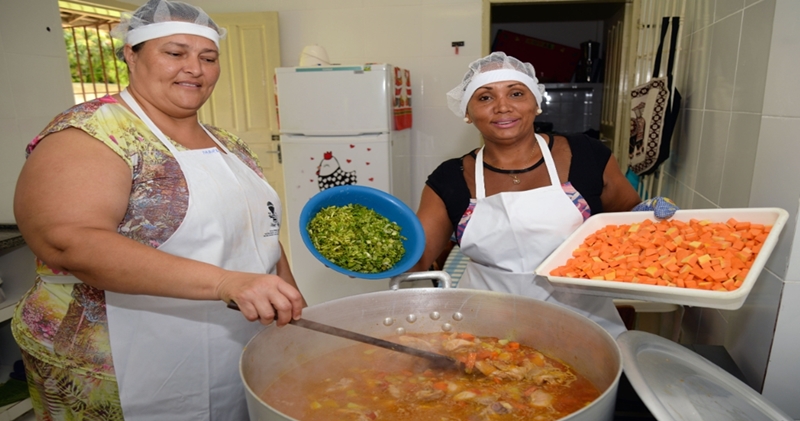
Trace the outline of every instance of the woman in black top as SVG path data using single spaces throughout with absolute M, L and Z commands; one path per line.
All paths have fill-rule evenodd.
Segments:
M 457 287 L 498 291 L 541 299 L 569 307 L 596 321 L 615 336 L 626 329 L 610 299 L 589 296 L 559 294 L 544 278 L 534 275 L 534 269 L 586 219 L 593 213 L 630 210 L 642 201 L 622 173 L 610 151 L 598 141 L 584 136 L 541 136 L 535 133 L 533 123 L 540 110 L 544 89 L 538 84 L 533 67 L 501 52 L 497 52 L 472 63 L 462 83 L 447 94 L 450 108 L 467 123 L 473 123 L 484 139 L 484 146 L 460 158 L 446 161 L 431 174 L 424 188 L 417 214 L 426 233 L 426 250 L 414 270 L 426 270 L 446 247 L 454 233 L 462 252 L 470 261 Z
M 551 153 L 557 138 L 560 142 L 565 139 L 572 156 L 569 163 L 567 179 L 586 201 L 591 215 L 604 212 L 601 196 L 603 189 L 603 173 L 613 158 L 610 150 L 601 141 L 582 134 L 572 134 L 561 136 L 557 134 L 545 134 Z M 474 161 L 477 149 L 461 157 L 448 160 L 442 163 L 434 172 L 429 175 L 426 185 L 434 191 L 442 200 L 446 208 L 454 231 L 469 205 L 470 198 L 475 197 L 471 194 L 464 175 L 464 160 L 466 159 Z M 522 170 L 524 172 L 531 171 L 544 163 L 541 158 L 530 167 Z M 510 172 L 492 167 L 485 163 L 483 168 L 493 171 L 507 174 Z

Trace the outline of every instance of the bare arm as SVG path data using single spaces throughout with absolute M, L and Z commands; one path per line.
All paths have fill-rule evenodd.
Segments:
M 274 275 L 226 271 L 215 266 L 165 253 L 118 234 L 116 230 L 126 211 L 131 187 L 131 173 L 125 162 L 106 146 L 77 129 L 68 129 L 48 136 L 40 143 L 23 166 L 16 188 L 14 210 L 19 229 L 34 253 L 52 268 L 68 271 L 87 284 L 105 290 L 130 294 L 142 294 L 200 300 L 234 300 L 246 309 L 241 312 L 250 320 L 260 319 L 262 323 L 270 323 L 274 317 L 273 304 L 278 311 L 278 324 L 285 324 L 301 315 L 303 300 L 296 288 Z
M 639 195 L 628 180 L 622 173 L 616 160 L 612 154 L 607 164 L 603 174 L 604 184 L 603 190 L 600 196 L 604 211 L 609 212 L 614 212 L 629 211 L 635 206 L 641 202 Z
M 410 271 L 427 271 L 444 249 L 452 235 L 453 231 L 444 203 L 441 199 L 427 184 L 423 189 L 421 200 L 417 213 L 417 215 L 421 223 L 426 236 L 425 249 L 422 256 L 419 261 Z

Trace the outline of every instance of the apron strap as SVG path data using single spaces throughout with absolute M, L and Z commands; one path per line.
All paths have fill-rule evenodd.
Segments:
M 536 139 L 541 150 L 548 172 L 551 181 L 551 185 L 555 186 L 559 186 L 561 185 L 553 159 L 549 147 L 543 137 L 538 134 L 535 134 Z
M 127 88 L 120 92 L 121 98 L 146 125 L 153 133 L 170 151 L 175 156 L 179 152 L 172 142 L 170 142 L 166 136 L 152 121 L 137 102 L 127 90 Z M 229 153 L 226 147 L 220 142 L 201 124 L 199 125 L 224 152 Z
M 480 200 L 485 198 L 485 190 L 483 164 L 483 153 L 485 146 L 483 146 L 476 155 L 475 170 L 476 199 Z

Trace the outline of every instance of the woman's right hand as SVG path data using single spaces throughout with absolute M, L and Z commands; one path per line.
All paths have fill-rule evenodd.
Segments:
M 267 325 L 275 321 L 279 327 L 288 324 L 291 320 L 300 318 L 305 302 L 299 291 L 293 286 L 277 275 L 236 272 L 227 272 L 217 287 L 217 296 L 226 303 L 235 302 L 243 316 L 250 321 L 259 320 L 262 324 Z
M 259 320 L 261 324 L 268 325 L 274 321 L 280 326 L 287 324 L 293 319 L 299 319 L 305 306 L 304 298 L 297 289 L 276 275 L 264 275 L 252 273 L 236 272 L 228 272 L 217 287 L 217 296 L 226 303 L 235 302 L 243 316 L 248 320 L 253 321 Z

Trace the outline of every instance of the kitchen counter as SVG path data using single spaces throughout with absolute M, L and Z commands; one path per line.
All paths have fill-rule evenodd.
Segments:
M 25 243 L 16 225 L 8 224 L 0 224 L 0 254 L 2 254 L 10 249 L 15 248 L 24 244 Z

